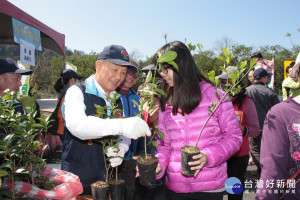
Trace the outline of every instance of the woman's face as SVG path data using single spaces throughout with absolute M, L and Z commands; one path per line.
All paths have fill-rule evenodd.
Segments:
M 174 86 L 173 75 L 174 72 L 172 67 L 166 64 L 164 65 L 163 66 L 164 70 L 160 72 L 160 74 L 162 77 L 166 82 L 169 86 L 169 87 L 173 87 Z

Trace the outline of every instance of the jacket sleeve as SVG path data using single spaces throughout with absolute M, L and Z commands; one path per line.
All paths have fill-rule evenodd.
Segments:
M 122 125 L 120 121 L 121 119 L 102 119 L 98 117 L 92 116 L 87 116 L 85 112 L 86 107 L 84 103 L 84 98 L 81 90 L 75 85 L 70 87 L 67 91 L 65 98 L 64 105 L 64 111 L 66 126 L 71 133 L 76 137 L 82 140 L 93 139 L 99 138 L 110 135 L 122 135 Z
M 252 98 L 248 98 L 246 107 L 246 111 L 245 116 L 246 114 L 247 130 L 246 137 L 255 137 L 259 135 L 260 133 L 260 128 L 257 113 L 256 108 L 254 102 L 250 99 Z
M 294 89 L 299 89 L 300 87 L 300 82 L 295 82 L 295 81 L 291 79 L 287 79 L 289 80 L 283 81 L 282 86 L 282 87 Z
M 218 120 L 220 128 L 220 135 L 218 141 L 202 149 L 206 153 L 208 157 L 208 163 L 205 167 L 213 167 L 218 166 L 222 164 L 228 160 L 231 156 L 239 150 L 242 142 L 242 133 L 239 127 L 239 123 L 236 116 L 231 100 L 226 101 L 222 102 L 215 114 L 217 115 Z
M 262 169 L 260 181 L 262 185 L 256 189 L 260 192 L 257 192 L 256 199 L 262 199 L 260 200 L 271 199 L 279 199 L 278 193 L 276 194 L 274 190 L 278 190 L 276 183 L 277 180 L 286 179 L 289 175 L 288 165 L 291 161 L 290 162 L 289 145 L 290 147 L 289 140 L 287 133 L 287 126 L 278 119 L 278 113 L 275 113 L 270 110 L 265 120 L 264 125 L 261 146 L 261 163 Z M 266 188 L 266 183 L 267 179 L 269 181 L 274 181 L 274 188 Z M 269 193 L 263 193 L 262 190 L 273 190 Z
M 163 141 L 158 135 L 157 144 L 158 142 L 158 147 L 155 154 L 155 157 L 157 157 L 159 161 L 158 161 L 162 168 L 162 172 L 157 176 L 157 179 L 161 178 L 164 174 L 168 166 L 171 153 L 171 146 L 169 137 L 167 132 L 166 131 L 166 125 L 164 119 L 163 114 L 160 110 L 159 112 L 159 116 L 158 125 L 159 131 L 160 131 L 164 133 L 165 138 Z

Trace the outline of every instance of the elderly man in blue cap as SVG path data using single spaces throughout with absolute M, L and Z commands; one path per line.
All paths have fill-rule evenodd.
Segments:
M 130 143 L 130 138 L 135 139 L 139 137 L 151 134 L 148 125 L 140 117 L 132 117 L 120 119 L 103 119 L 93 116 L 97 113 L 94 104 L 102 106 L 111 105 L 105 95 L 113 97 L 115 90 L 124 80 L 128 70 L 136 72 L 137 68 L 129 62 L 129 55 L 124 47 L 117 45 L 112 45 L 104 48 L 95 63 L 96 73 L 88 78 L 84 82 L 71 86 L 66 93 L 64 105 L 65 121 L 65 126 L 63 138 L 62 169 L 73 173 L 79 176 L 81 182 L 84 188 L 84 194 L 91 194 L 90 185 L 95 182 L 100 180 L 104 180 L 105 168 L 101 144 L 94 142 L 88 142 L 91 140 L 111 135 L 117 135 L 124 140 L 118 143 L 119 152 L 115 154 L 119 158 L 110 159 L 111 165 L 116 166 L 121 164 L 120 160 L 128 150 Z M 118 101 L 119 108 L 122 108 L 122 102 Z
M 5 90 L 9 89 L 9 91 L 13 91 L 16 94 L 21 86 L 22 86 L 21 79 L 22 75 L 30 75 L 34 71 L 30 70 L 20 69 L 14 62 L 13 60 L 6 58 L 4 59 L 0 59 L 0 96 L 5 96 Z M 18 105 L 15 109 L 16 112 L 21 112 L 19 113 L 24 114 L 24 111 L 20 103 L 16 100 L 15 99 L 14 105 Z

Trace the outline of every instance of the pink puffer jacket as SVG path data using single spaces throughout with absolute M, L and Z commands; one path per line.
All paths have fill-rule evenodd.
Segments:
M 216 89 L 212 84 L 205 82 L 201 82 L 200 85 L 202 93 L 202 99 L 199 105 L 191 114 L 184 116 L 179 114 L 175 115 L 172 114 L 172 107 L 167 104 L 164 112 L 159 111 L 159 123 L 158 121 L 159 130 L 165 134 L 165 140 L 158 139 L 158 148 L 155 156 L 159 158 L 159 163 L 162 167 L 163 171 L 157 178 L 161 178 L 167 169 L 166 185 L 169 189 L 177 193 L 189 193 L 214 190 L 224 188 L 225 182 L 227 178 L 227 169 L 226 160 L 239 150 L 242 140 L 242 133 L 239 126 L 231 100 L 223 102 L 209 121 L 204 129 L 197 146 L 207 153 L 209 161 L 196 177 L 186 177 L 181 174 L 181 157 L 180 148 L 186 145 L 195 145 L 197 137 L 204 123 L 209 115 L 208 106 L 212 106 L 213 99 L 218 103 L 219 101 L 216 94 Z M 219 91 L 222 98 L 224 91 Z

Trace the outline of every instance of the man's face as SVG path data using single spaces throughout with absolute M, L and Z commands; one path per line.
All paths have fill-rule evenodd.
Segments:
M 253 77 L 254 72 L 252 69 L 248 74 L 248 78 L 251 83 L 255 82 L 254 81 L 254 75 Z
M 121 89 L 128 90 L 136 83 L 138 76 L 137 72 L 135 73 L 129 70 L 128 70 L 124 81 L 121 85 L 121 87 L 120 85 Z
M 103 89 L 107 95 L 111 92 L 115 90 L 124 80 L 127 73 L 127 66 L 120 66 L 112 63 L 106 60 L 104 61 L 97 60 L 96 63 L 96 73 L 95 78 L 96 80 Z
M 291 78 L 295 78 L 296 77 L 292 76 L 292 68 L 289 68 L 287 76 Z
M 7 89 L 9 89 L 11 91 L 17 92 L 21 86 L 22 85 L 21 80 L 22 75 L 20 74 L 5 73 L 0 75 L 0 92 L 2 93 Z
M 269 76 L 265 76 L 261 78 L 260 81 L 261 82 L 265 85 L 268 85 L 270 83 L 271 79 L 271 77 Z

